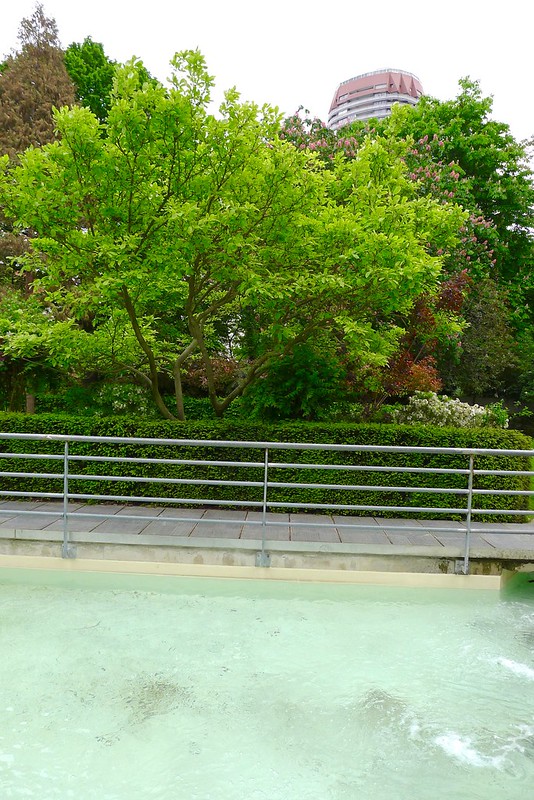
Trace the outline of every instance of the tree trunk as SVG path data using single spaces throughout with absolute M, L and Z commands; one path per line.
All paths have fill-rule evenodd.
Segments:
M 141 348 L 147 357 L 150 372 L 151 390 L 152 396 L 156 406 L 165 419 L 175 420 L 176 418 L 169 410 L 165 404 L 159 390 L 159 384 L 157 367 L 153 352 L 148 343 L 144 337 L 138 322 L 134 306 L 127 289 L 126 286 L 122 286 L 122 294 L 125 307 L 136 338 Z
M 176 403 L 176 416 L 181 421 L 185 421 L 185 412 L 183 400 L 183 395 L 180 364 L 177 360 L 174 367 L 174 379 Z
M 23 373 L 16 361 L 9 370 L 8 385 L 9 389 L 8 404 L 8 412 L 19 412 L 23 410 L 25 406 L 25 381 Z

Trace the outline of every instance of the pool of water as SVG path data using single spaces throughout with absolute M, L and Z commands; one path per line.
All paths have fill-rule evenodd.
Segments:
M 531 795 L 534 776 L 534 604 L 527 595 L 504 598 L 493 592 L 320 585 L 199 579 L 59 574 L 0 570 L 0 797 L 66 800 L 325 800 L 500 800 Z

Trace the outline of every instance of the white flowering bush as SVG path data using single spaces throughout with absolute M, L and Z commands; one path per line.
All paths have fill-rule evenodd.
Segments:
M 95 391 L 92 400 L 92 411 L 97 416 L 131 414 L 136 416 L 155 417 L 150 401 L 148 391 L 142 387 L 130 384 L 104 384 Z
M 393 422 L 401 424 L 430 424 L 438 426 L 463 427 L 492 427 L 507 428 L 509 423 L 508 414 L 500 402 L 487 406 L 471 405 L 445 395 L 440 396 L 432 392 L 416 392 L 410 399 L 408 405 L 394 410 L 391 414 Z

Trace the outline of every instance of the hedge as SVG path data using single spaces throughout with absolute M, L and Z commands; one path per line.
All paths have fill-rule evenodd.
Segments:
M 428 426 L 331 423 L 296 423 L 268 424 L 230 420 L 205 420 L 192 422 L 152 421 L 129 417 L 97 418 L 47 414 L 33 415 L 0 413 L 0 430 L 8 432 L 172 439 L 256 441 L 501 449 L 532 449 L 532 440 L 519 432 L 496 429 L 457 429 Z M 286 502 L 421 507 L 466 507 L 466 495 L 458 495 L 354 490 L 277 488 L 269 490 L 268 501 Z M 467 475 L 462 475 L 302 469 L 270 469 L 269 481 L 377 486 L 434 486 L 440 488 L 467 488 Z M 226 500 L 239 507 L 239 500 L 262 501 L 262 487 L 247 487 L 137 483 L 106 481 L 72 481 L 69 485 L 70 492 L 145 497 Z M 126 469 L 119 463 L 80 461 L 71 463 L 70 471 L 77 474 L 122 475 L 156 478 L 213 479 L 263 481 L 263 467 L 248 469 L 237 467 L 129 463 Z M 469 462 L 465 455 L 337 452 L 272 450 L 271 460 L 291 463 L 466 468 Z M 124 458 L 182 458 L 227 461 L 264 461 L 261 449 L 215 448 L 204 445 L 172 448 L 162 445 L 70 443 L 70 455 L 120 456 Z M 3 491 L 61 492 L 62 486 L 60 479 L 3 477 L 1 483 Z M 0 472 L 42 472 L 59 474 L 63 468 L 60 461 L 0 458 Z M 475 476 L 475 488 L 529 490 L 528 476 Z M 475 469 L 529 470 L 528 457 L 476 456 Z M 529 508 L 528 496 L 489 495 L 476 496 L 476 507 L 517 510 Z M 63 444 L 51 441 L 33 442 L 2 440 L 0 446 L 2 453 L 17 452 L 63 453 Z M 477 521 L 525 521 L 525 515 L 475 515 Z M 417 513 L 418 518 L 444 518 L 439 513 Z M 410 516 L 410 512 L 386 512 L 380 516 Z

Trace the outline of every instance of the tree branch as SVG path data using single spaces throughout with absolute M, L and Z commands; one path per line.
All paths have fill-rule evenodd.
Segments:
M 125 285 L 123 285 L 121 291 L 125 308 L 128 314 L 133 331 L 140 346 L 147 357 L 150 371 L 150 387 L 153 399 L 158 409 L 165 419 L 177 419 L 169 410 L 165 404 L 159 390 L 159 382 L 157 366 L 153 352 L 151 348 L 142 333 L 132 301 Z

